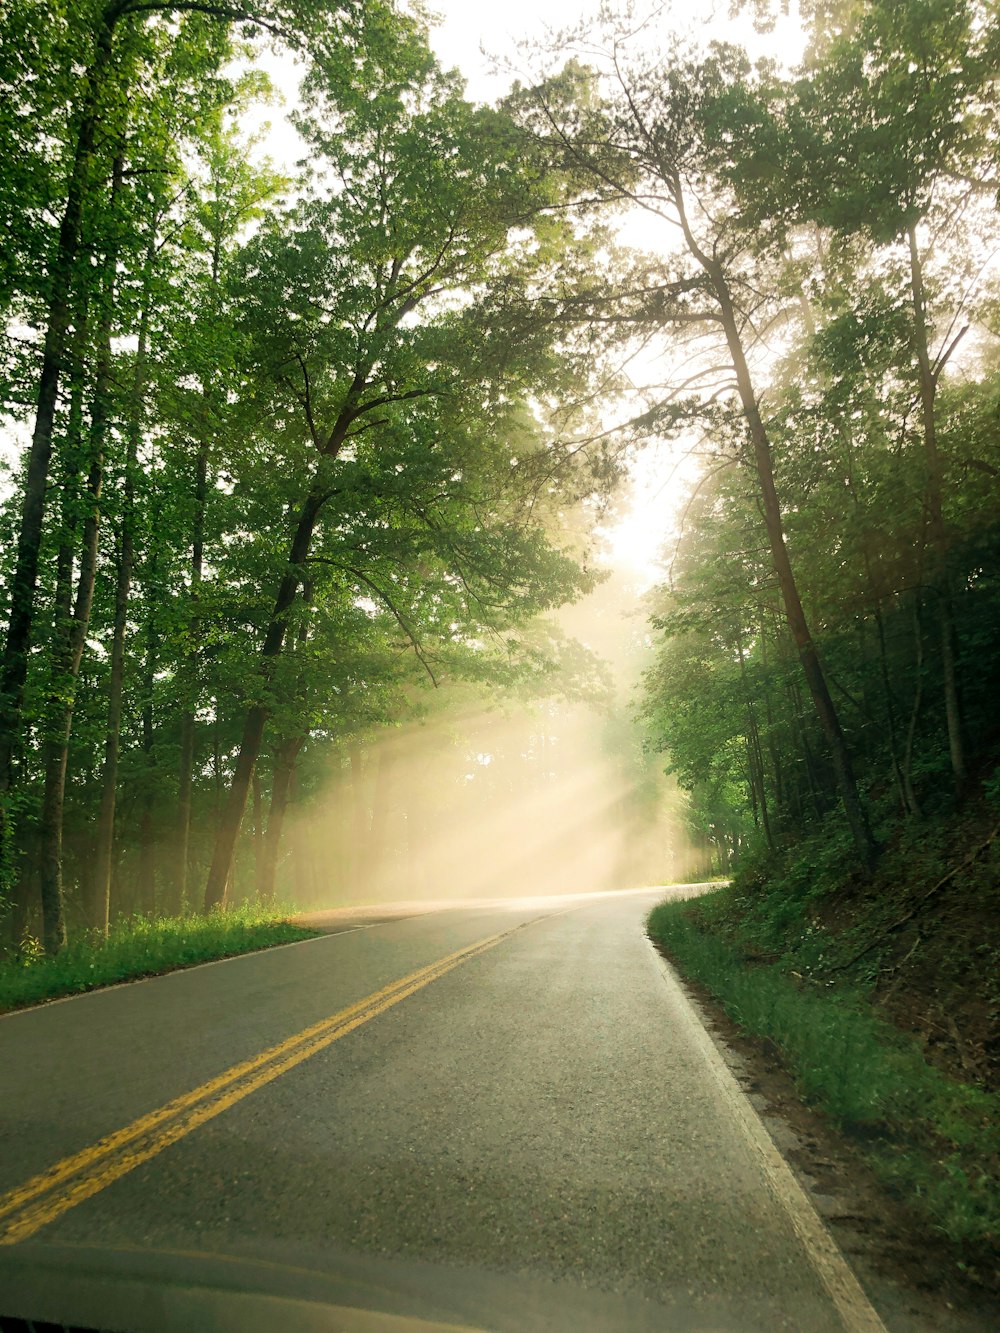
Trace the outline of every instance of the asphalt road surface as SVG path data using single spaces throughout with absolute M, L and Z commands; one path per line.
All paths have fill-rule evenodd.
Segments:
M 883 1327 L 727 1073 L 689 1004 L 644 939 L 643 919 L 663 890 L 563 900 L 522 900 L 383 919 L 344 920 L 342 933 L 44 1006 L 0 1019 L 0 1294 L 20 1271 L 59 1273 L 102 1271 L 224 1289 L 234 1302 L 250 1286 L 307 1302 L 322 1298 L 358 1310 L 493 1330 L 740 1330 L 875 1333 Z M 359 1314 L 316 1327 L 375 1328 Z

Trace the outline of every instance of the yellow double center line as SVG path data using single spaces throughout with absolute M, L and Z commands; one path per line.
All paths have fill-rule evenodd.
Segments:
M 0 1244 L 9 1245 L 25 1240 L 54 1219 L 100 1191 L 236 1103 L 461 964 L 489 950 L 529 922 L 481 940 L 404 977 L 227 1071 L 71 1156 L 0 1197 Z

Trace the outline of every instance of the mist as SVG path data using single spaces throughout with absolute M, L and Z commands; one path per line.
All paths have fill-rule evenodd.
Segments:
M 706 851 L 692 846 L 685 824 L 685 800 L 663 770 L 663 756 L 646 754 L 630 711 L 632 690 L 644 664 L 646 648 L 640 630 L 636 595 L 626 576 L 617 572 L 585 599 L 559 613 L 559 625 L 605 661 L 611 686 L 605 698 L 574 699 L 568 682 L 554 681 L 552 697 L 525 701 L 497 692 L 490 696 L 464 685 L 445 686 L 429 695 L 423 716 L 334 747 L 316 747 L 303 761 L 299 797 L 289 815 L 278 889 L 304 907 L 326 908 L 377 903 L 560 894 L 624 889 L 685 879 L 706 871 Z

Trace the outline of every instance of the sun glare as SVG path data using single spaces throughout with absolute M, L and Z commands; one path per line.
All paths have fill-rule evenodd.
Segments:
M 604 561 L 627 574 L 638 592 L 644 592 L 664 575 L 666 549 L 674 538 L 678 511 L 688 487 L 692 464 L 663 445 L 645 449 L 632 462 L 630 479 L 620 501 L 617 518 L 602 530 L 601 534 L 605 547 Z

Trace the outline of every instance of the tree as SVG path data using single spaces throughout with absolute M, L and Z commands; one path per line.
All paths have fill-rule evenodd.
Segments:
M 576 66 L 520 95 L 528 127 L 586 181 L 591 195 L 637 204 L 673 230 L 672 244 L 652 261 L 645 284 L 618 294 L 602 293 L 593 313 L 648 331 L 667 328 L 704 339 L 688 357 L 689 374 L 647 417 L 665 424 L 721 401 L 737 405 L 745 427 L 746 460 L 753 469 L 774 571 L 802 670 L 831 757 L 837 788 L 860 859 L 870 867 L 878 853 L 854 774 L 852 758 L 806 614 L 788 549 L 764 398 L 757 386 L 752 358 L 763 350 L 756 331 L 781 311 L 784 253 L 780 229 L 746 225 L 729 178 L 739 147 L 730 110 L 755 81 L 744 55 L 731 48 L 718 48 L 702 59 L 677 47 L 643 56 L 636 51 L 643 34 L 613 27 L 604 37 L 609 86 L 603 100 L 596 96 L 594 81 Z
M 338 186 L 303 201 L 292 218 L 262 232 L 246 255 L 243 300 L 259 362 L 271 378 L 274 414 L 297 422 L 280 465 L 289 482 L 284 566 L 260 639 L 258 685 L 251 695 L 206 889 L 206 907 L 223 902 L 239 828 L 275 694 L 276 671 L 305 582 L 318 609 L 329 594 L 374 600 L 395 622 L 426 666 L 423 637 L 447 641 L 480 625 L 500 628 L 571 592 L 576 578 L 570 561 L 547 550 L 543 531 L 524 511 L 496 512 L 505 490 L 523 494 L 511 463 L 511 441 L 523 436 L 523 403 L 530 392 L 554 388 L 567 371 L 544 320 L 525 319 L 526 295 L 573 242 L 570 230 L 545 215 L 558 183 L 538 162 L 525 161 L 511 123 L 497 113 L 465 103 L 452 79 L 438 72 L 426 50 L 412 50 L 409 65 L 373 47 L 382 72 L 381 93 L 362 101 L 317 82 L 305 131 Z M 336 572 L 324 583 L 312 565 Z
M 996 127 L 992 85 L 998 31 L 994 14 L 974 0 L 876 2 L 857 7 L 835 37 L 817 33 L 811 64 L 775 104 L 777 115 L 763 115 L 734 174 L 744 199 L 753 193 L 755 208 L 796 221 L 812 220 L 842 236 L 858 236 L 890 256 L 908 305 L 907 358 L 919 408 L 928 527 L 933 557 L 927 578 L 937 623 L 950 760 L 955 781 L 960 789 L 967 775 L 953 602 L 951 539 L 944 516 L 946 480 L 938 439 L 937 396 L 941 378 L 970 325 L 970 311 L 983 287 L 983 256 L 977 243 L 976 199 L 996 192 L 996 172 L 986 168 Z M 928 262 L 938 269 L 928 282 Z

